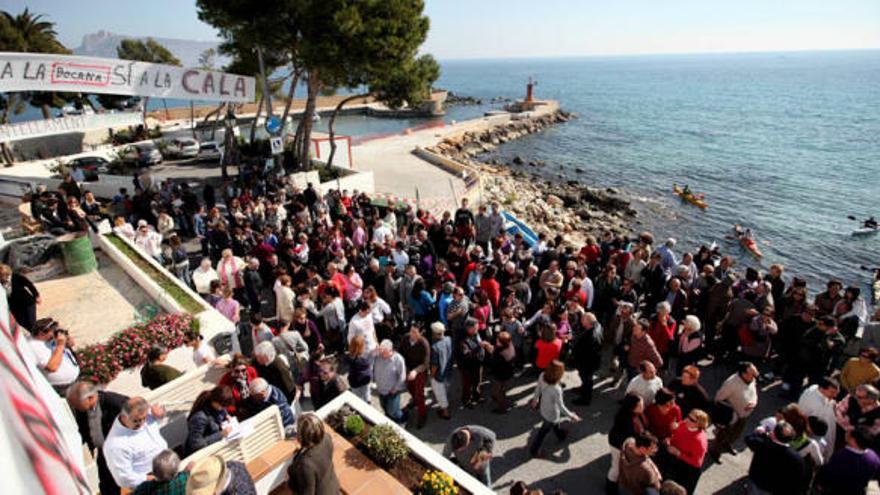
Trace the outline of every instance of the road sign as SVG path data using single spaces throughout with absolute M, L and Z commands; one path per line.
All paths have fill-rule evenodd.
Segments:
M 276 117 L 277 116 L 272 116 L 267 119 L 265 123 L 265 128 L 268 133 L 272 135 L 276 135 L 280 132 L 282 127 L 280 118 Z
M 283 153 L 283 139 L 280 137 L 273 137 L 270 139 L 271 151 L 273 155 Z

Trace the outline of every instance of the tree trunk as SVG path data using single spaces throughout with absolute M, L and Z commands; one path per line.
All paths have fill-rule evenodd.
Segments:
M 194 107 L 194 103 L 191 99 L 190 102 L 190 118 L 191 116 L 190 123 L 191 131 L 193 139 L 196 139 L 196 129 L 195 122 Z
M 291 108 L 295 93 L 297 85 L 301 76 L 302 71 L 296 70 L 298 71 L 294 71 L 293 79 L 287 95 L 287 99 L 284 110 L 281 117 L 282 127 L 286 126 L 286 121 L 289 115 L 289 112 Z
M 2 154 L 3 160 L 7 166 L 13 166 L 15 159 L 10 146 L 5 142 L 2 143 L 0 143 L 0 154 Z
M 330 169 L 334 159 L 337 148 L 335 141 L 335 120 L 339 112 L 345 104 L 356 99 L 368 96 L 364 94 L 360 94 L 347 97 L 340 101 L 334 109 L 330 117 L 328 124 L 328 131 L 331 149 L 329 157 L 327 159 L 327 168 Z
M 202 122 L 202 126 L 203 125 L 207 124 L 212 117 L 213 117 L 223 109 L 225 105 L 225 103 L 220 103 L 216 108 L 207 114 L 205 116 Z
M 41 105 L 41 112 L 44 119 L 50 119 L 51 117 L 50 108 L 48 104 L 45 104 Z
M 221 110 L 227 105 L 224 103 L 219 106 L 215 115 L 211 130 L 211 140 L 215 139 L 216 128 L 217 128 L 220 117 Z M 209 118 L 210 114 L 206 119 L 207 120 Z
M 232 112 L 232 107 L 228 107 L 226 118 L 224 120 L 224 126 L 225 130 L 224 137 L 224 151 L 221 163 L 221 173 L 224 180 L 228 178 L 228 165 L 234 162 L 238 162 L 238 152 L 232 124 L 230 119 Z
M 144 97 L 143 102 L 143 122 L 144 128 L 146 131 L 147 127 L 147 108 L 149 101 L 149 97 Z
M 249 139 L 249 143 L 252 144 L 254 143 L 256 130 L 258 123 L 258 121 L 262 113 L 263 107 L 263 95 L 262 92 L 258 100 L 257 111 L 254 120 L 251 126 Z
M 319 94 L 321 85 L 318 70 L 313 68 L 309 73 L 308 78 L 308 97 L 302 121 L 303 126 L 302 139 L 302 147 L 300 157 L 300 163 L 304 165 L 306 170 L 311 169 L 311 162 L 309 157 L 310 145 L 310 136 L 313 125 L 313 116 L 316 106 L 317 95 Z

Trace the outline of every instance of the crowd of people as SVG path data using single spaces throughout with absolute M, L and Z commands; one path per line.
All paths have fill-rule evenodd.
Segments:
M 743 435 L 754 459 L 747 475 L 750 493 L 863 493 L 869 481 L 880 476 L 880 393 L 877 389 L 880 311 L 870 316 L 860 289 L 831 279 L 823 292 L 810 296 L 805 279 L 785 275 L 783 265 L 772 265 L 767 272 L 735 266 L 734 259 L 706 246 L 680 254 L 674 238 L 658 243 L 648 231 L 632 237 L 606 232 L 575 247 L 562 236 L 542 236 L 531 246 L 520 234 L 508 235 L 498 202 L 472 208 L 464 198 L 459 209 L 436 217 L 422 209 L 389 207 L 362 193 L 295 186 L 288 178 L 244 167 L 240 176 L 199 192 L 183 182 L 137 183 L 133 196 L 122 190 L 110 203 L 91 210 L 89 194 L 69 186 L 37 196 L 47 230 L 87 228 L 90 223 L 112 219 L 115 234 L 126 237 L 184 281 L 238 327 L 241 350 L 216 388 L 199 395 L 189 416 L 187 454 L 226 437 L 233 429 L 232 418 L 243 419 L 276 404 L 292 436 L 311 415 L 302 412 L 301 398 L 308 396 L 315 410 L 347 389 L 371 404 L 374 394 L 382 411 L 399 424 L 420 429 L 429 421 L 447 421 L 454 416 L 452 389 L 459 389 L 458 407 L 485 407 L 500 416 L 518 413 L 508 392 L 514 380 L 532 376 L 536 383 L 529 404 L 542 421 L 527 451 L 536 458 L 547 455 L 543 445 L 550 431 L 562 442 L 582 418 L 574 409 L 591 407 L 596 376 L 609 375 L 623 393 L 608 436 L 610 464 L 605 489 L 607 493 L 695 493 L 707 458 L 720 463 Z M 156 462 L 168 478 L 173 460 L 150 425 L 162 413 L 135 399 L 98 411 L 121 411 L 108 433 L 100 434 L 86 399 L 107 397 L 80 382 L 63 382 L 73 408 L 84 413 L 84 438 L 102 448 L 113 481 L 126 488 L 157 481 Z M 495 438 L 490 428 L 468 424 L 451 432 L 444 453 L 490 487 Z M 758 384 L 778 382 L 792 403 L 747 431 L 759 399 Z M 163 365 L 163 348 L 151 352 L 148 381 L 156 387 L 177 376 Z M 733 373 L 710 395 L 700 383 L 701 368 L 733 369 Z M 196 364 L 215 362 L 208 344 L 190 334 Z M 569 406 L 562 381 L 568 371 L 576 371 L 581 384 Z M 56 222 L 42 211 L 66 203 L 69 221 Z M 49 344 L 40 365 L 48 374 L 58 352 Z M 312 448 L 327 451 L 312 425 L 308 430 Z M 241 469 L 212 467 L 235 481 Z M 16 279 L 0 269 L 8 294 Z M 31 318 L 32 311 L 13 305 L 13 311 Z M 302 476 L 290 475 L 295 490 Z M 429 398 L 438 419 L 429 416 Z

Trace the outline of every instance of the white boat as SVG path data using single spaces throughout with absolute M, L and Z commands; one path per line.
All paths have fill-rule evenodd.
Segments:
M 865 236 L 874 234 L 880 232 L 880 227 L 864 227 L 857 229 L 852 232 L 852 236 Z

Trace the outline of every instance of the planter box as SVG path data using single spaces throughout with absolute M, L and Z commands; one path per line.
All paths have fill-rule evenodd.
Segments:
M 212 307 L 197 294 L 153 259 L 145 255 L 135 246 L 124 238 L 116 237 L 133 250 L 141 259 L 159 272 L 168 282 L 172 283 L 184 293 L 198 303 L 199 310 L 192 315 L 200 321 L 200 331 L 206 343 L 215 336 L 222 333 L 232 333 L 233 351 L 238 351 L 237 329 L 235 325 Z M 94 243 L 127 273 L 151 297 L 156 300 L 166 313 L 186 313 L 185 308 L 145 272 L 138 267 L 130 258 L 103 235 L 97 235 L 92 237 Z M 123 370 L 106 388 L 109 390 L 130 395 L 142 395 L 149 391 L 140 385 L 139 368 L 131 368 Z M 170 351 L 166 364 L 185 372 L 195 368 L 192 358 L 192 351 L 187 347 L 181 347 Z
M 350 392 L 346 391 L 324 406 L 315 413 L 325 421 L 330 414 L 346 405 L 362 416 L 366 421 L 375 425 L 391 425 L 404 439 L 412 454 L 431 469 L 444 472 L 452 476 L 456 483 L 473 495 L 494 495 L 494 492 L 468 473 L 443 456 L 432 448 L 426 445 L 413 435 L 389 419 L 385 415 Z

